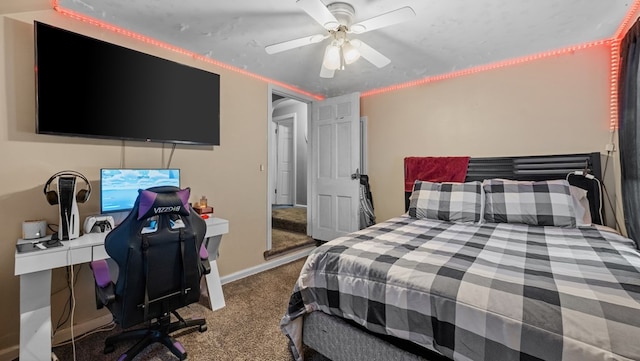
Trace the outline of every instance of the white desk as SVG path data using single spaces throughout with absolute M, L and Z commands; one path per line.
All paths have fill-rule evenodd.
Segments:
M 109 258 L 103 246 L 106 233 L 90 233 L 73 240 L 63 242 L 63 246 L 26 253 L 15 253 L 15 275 L 20 275 L 20 360 L 26 360 L 51 361 L 51 332 L 52 328 L 51 317 L 51 279 L 52 269 Z M 217 266 L 217 249 L 223 234 L 228 233 L 229 225 L 227 220 L 212 217 L 205 220 L 207 225 L 206 235 L 211 267 L 211 272 L 206 277 L 211 307 L 214 311 L 225 306 L 224 298 Z

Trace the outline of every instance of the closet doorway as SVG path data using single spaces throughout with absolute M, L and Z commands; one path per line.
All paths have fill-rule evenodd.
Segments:
M 307 206 L 308 188 L 308 165 L 307 161 L 309 104 L 310 100 L 297 98 L 285 92 L 272 89 L 269 123 L 268 160 L 269 193 L 268 202 L 268 225 L 267 248 L 264 254 L 265 259 L 270 259 L 297 251 L 308 247 L 315 246 L 315 242 L 310 236 L 310 231 L 307 225 L 310 218 Z

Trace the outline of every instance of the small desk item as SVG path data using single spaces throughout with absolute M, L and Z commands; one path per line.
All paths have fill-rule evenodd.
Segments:
M 104 248 L 104 239 L 107 233 L 88 233 L 72 240 L 62 242 L 61 245 L 32 252 L 21 253 L 16 250 L 14 274 L 20 277 L 20 360 L 26 360 L 51 361 L 51 334 L 52 330 L 51 313 L 51 279 L 52 269 L 109 258 Z M 224 298 L 217 266 L 218 247 L 223 234 L 229 233 L 229 224 L 227 220 L 215 217 L 211 217 L 205 220 L 207 227 L 205 236 L 210 257 L 211 272 L 206 277 L 211 309 L 215 310 L 225 306 Z M 31 242 L 35 240 L 21 240 L 21 242 Z
M 52 240 L 50 235 L 39 239 L 23 240 L 18 240 L 16 247 L 18 253 L 24 253 L 45 250 L 50 248 L 59 247 L 63 246 L 62 242 L 58 240 Z

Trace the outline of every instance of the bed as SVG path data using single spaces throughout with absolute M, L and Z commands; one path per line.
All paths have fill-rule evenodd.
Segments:
M 582 205 L 593 214 L 591 225 L 576 217 L 577 197 L 572 194 L 567 175 L 583 171 L 596 176 L 595 183 L 600 185 L 600 153 L 574 155 L 470 159 L 465 181 L 461 183 L 416 181 L 406 213 L 322 245 L 309 255 L 292 293 L 288 309 L 281 322 L 282 331 L 290 338 L 294 358 L 302 361 L 304 344 L 335 361 L 344 360 L 635 360 L 640 359 L 640 255 L 634 242 L 611 229 L 597 224 L 601 219 L 600 194 L 589 186 L 584 195 L 591 202 Z M 538 206 L 533 218 L 527 206 Z M 496 167 L 496 163 L 510 165 Z

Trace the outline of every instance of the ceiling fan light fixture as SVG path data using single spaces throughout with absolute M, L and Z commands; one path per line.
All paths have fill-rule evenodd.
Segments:
M 351 64 L 358 60 L 359 59 L 361 55 L 357 48 L 352 45 L 350 41 L 346 41 L 342 47 L 342 49 L 344 60 L 346 64 Z
M 332 79 L 336 70 L 344 70 L 346 66 L 356 62 L 359 58 L 363 58 L 378 68 L 381 68 L 389 64 L 391 60 L 367 44 L 357 39 L 348 39 L 347 34 L 359 34 L 386 27 L 409 20 L 416 15 L 412 8 L 407 6 L 378 15 L 354 24 L 355 10 L 353 6 L 341 0 L 324 5 L 326 1 L 336 1 L 334 0 L 296 0 L 297 4 L 312 18 L 326 29 L 326 33 L 313 35 L 269 45 L 264 48 L 268 54 L 274 54 L 284 51 L 321 42 L 330 37 L 330 44 L 324 49 L 320 77 Z
M 334 70 L 338 69 L 341 65 L 341 48 L 333 43 L 328 45 L 325 51 L 323 62 L 324 67 L 330 70 Z

